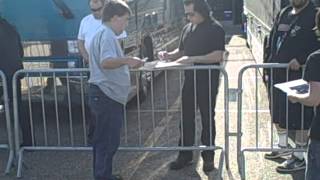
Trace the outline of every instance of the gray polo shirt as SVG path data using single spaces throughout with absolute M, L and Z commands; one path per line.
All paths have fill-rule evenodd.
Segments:
M 90 75 L 89 83 L 95 84 L 110 98 L 122 104 L 126 104 L 129 92 L 130 84 L 130 74 L 128 65 L 124 65 L 118 68 L 114 69 L 106 69 L 102 68 L 101 63 L 109 58 L 115 58 L 124 56 L 122 50 L 115 34 L 108 25 L 104 25 L 105 27 L 103 28 L 96 34 L 91 43 L 89 54 L 90 59 L 89 63 Z

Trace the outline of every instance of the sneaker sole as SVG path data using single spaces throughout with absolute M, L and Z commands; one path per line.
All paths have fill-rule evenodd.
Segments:
M 279 173 L 286 173 L 298 171 L 304 170 L 307 168 L 305 167 L 300 167 L 298 168 L 292 169 L 288 169 L 276 168 L 276 171 Z
M 291 152 L 286 152 L 288 153 L 283 153 L 276 156 L 266 156 L 265 154 L 264 158 L 266 159 L 270 159 L 269 160 L 282 158 L 282 157 L 291 155 L 293 153 Z

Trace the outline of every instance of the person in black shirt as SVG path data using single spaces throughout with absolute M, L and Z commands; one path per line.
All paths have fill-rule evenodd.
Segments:
M 309 107 L 304 107 L 304 113 L 302 118 L 302 109 L 300 104 L 295 104 L 288 102 L 288 108 L 287 103 L 286 95 L 282 92 L 272 85 L 290 80 L 300 79 L 302 76 L 302 71 L 301 67 L 305 64 L 307 57 L 314 51 L 320 47 L 320 43 L 317 41 L 317 37 L 312 29 L 315 25 L 314 21 L 316 12 L 314 5 L 308 0 L 290 0 L 290 6 L 284 8 L 279 14 L 276 19 L 272 29 L 265 53 L 266 54 L 265 63 L 289 63 L 289 69 L 288 80 L 286 69 L 274 69 L 271 75 L 271 71 L 267 72 L 269 89 L 273 93 L 269 92 L 270 100 L 270 106 L 272 101 L 273 103 L 271 108 L 272 120 L 276 125 L 279 137 L 279 147 L 287 147 L 287 130 L 292 131 L 295 135 L 295 137 L 291 137 L 299 148 L 307 145 L 307 129 L 309 129 L 311 122 L 311 118 L 313 115 L 313 109 Z M 305 164 L 302 152 L 294 152 L 290 158 L 279 166 L 277 167 L 277 171 L 284 173 L 285 172 L 300 170 L 305 168 Z M 282 155 L 288 154 L 288 152 L 277 152 L 275 151 L 265 155 L 265 158 L 270 159 L 274 159 L 278 158 Z
M 147 29 L 146 32 L 143 33 L 143 36 L 141 40 L 140 51 L 140 58 L 148 58 L 147 62 L 151 62 L 154 61 L 154 50 L 153 41 L 152 37 L 150 33 L 151 30 Z
M 310 139 L 308 147 L 308 154 L 306 174 L 305 180 L 316 180 L 320 179 L 320 120 L 320 70 L 319 72 L 320 66 L 320 50 L 317 50 L 309 56 L 306 65 L 305 73 L 303 79 L 309 83 L 309 93 L 303 94 L 292 94 L 288 95 L 289 100 L 294 103 L 297 102 L 304 104 L 304 105 L 314 107 L 315 113 L 313 118 L 311 127 L 309 135 Z M 316 18 L 317 34 L 320 34 L 320 11 L 318 11 Z
M 22 58 L 24 54 L 19 34 L 12 25 L 7 22 L 4 18 L 0 17 L 0 70 L 5 74 L 7 81 L 8 93 L 10 109 L 10 113 L 11 113 L 10 117 L 13 118 L 13 94 L 12 79 L 15 72 L 23 68 L 22 62 Z M 17 84 L 18 89 L 17 92 L 17 97 L 19 108 L 19 121 L 22 131 L 22 142 L 21 146 L 27 146 L 32 145 L 31 134 L 31 129 L 29 116 L 26 110 L 27 108 L 22 104 L 21 97 L 21 88 L 20 79 L 18 79 Z M 2 91 L 2 88 L 0 88 L 0 91 Z
M 219 65 L 222 60 L 225 49 L 225 32 L 219 23 L 210 16 L 210 9 L 204 0 L 185 0 L 184 3 L 185 13 L 190 23 L 185 26 L 182 32 L 180 42 L 179 48 L 171 52 L 159 52 L 159 58 L 173 60 L 177 59 L 176 62 L 193 65 Z M 187 70 L 185 73 L 185 79 L 182 91 L 182 112 L 183 126 L 181 129 L 183 136 L 181 135 L 179 143 L 180 146 L 193 146 L 195 137 L 195 97 L 194 87 L 196 84 L 196 102 L 200 110 L 203 130 L 202 128 L 201 140 L 204 145 L 211 146 L 215 144 L 215 137 L 216 133 L 214 115 L 215 117 L 215 105 L 219 84 L 219 70 L 211 70 L 211 81 L 209 84 L 209 70 L 197 70 L 195 75 L 196 77 L 196 82 L 194 82 L 194 70 Z M 170 164 L 170 169 L 175 170 L 181 169 L 191 163 L 192 159 L 192 151 L 180 151 L 177 159 Z M 214 151 L 202 151 L 202 157 L 204 161 L 203 170 L 207 172 L 214 170 Z M 210 109 L 210 94 L 212 105 Z M 210 138 L 210 129 L 212 135 Z M 211 93 L 209 91 L 211 85 Z M 211 129 L 210 126 L 210 118 L 211 122 Z

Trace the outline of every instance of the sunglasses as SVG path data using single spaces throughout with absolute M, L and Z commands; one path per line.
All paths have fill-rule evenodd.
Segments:
M 187 17 L 191 17 L 195 16 L 195 13 L 193 12 L 187 12 L 189 13 L 185 13 L 186 18 Z
M 103 7 L 100 7 L 95 9 L 91 8 L 91 10 L 92 12 L 96 12 L 101 10 Z

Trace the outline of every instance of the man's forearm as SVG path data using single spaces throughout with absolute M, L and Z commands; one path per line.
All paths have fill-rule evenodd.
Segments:
M 101 62 L 101 66 L 105 69 L 115 69 L 120 67 L 124 65 L 127 65 L 129 60 L 128 59 L 127 57 L 122 57 L 124 58 L 112 58 L 106 59 Z
M 296 94 L 289 95 L 289 98 L 294 98 L 295 101 L 299 102 L 304 105 L 309 106 L 318 106 L 320 103 L 320 93 L 319 95 L 320 87 L 320 82 L 310 82 L 310 92 L 307 94 L 300 94 L 294 93 Z
M 84 45 L 84 41 L 82 40 L 78 40 L 78 45 L 81 56 L 83 57 L 86 62 L 87 64 L 88 62 L 89 56 L 87 51 L 86 50 Z
M 169 60 L 175 60 L 183 56 L 183 51 L 180 51 L 178 48 L 176 49 L 175 50 L 168 53 L 169 57 Z
M 222 62 L 224 57 L 223 58 L 225 51 L 219 50 L 220 51 L 215 51 L 206 55 L 200 56 L 195 56 L 189 57 L 192 59 L 193 63 L 201 63 L 206 64 L 217 63 Z

